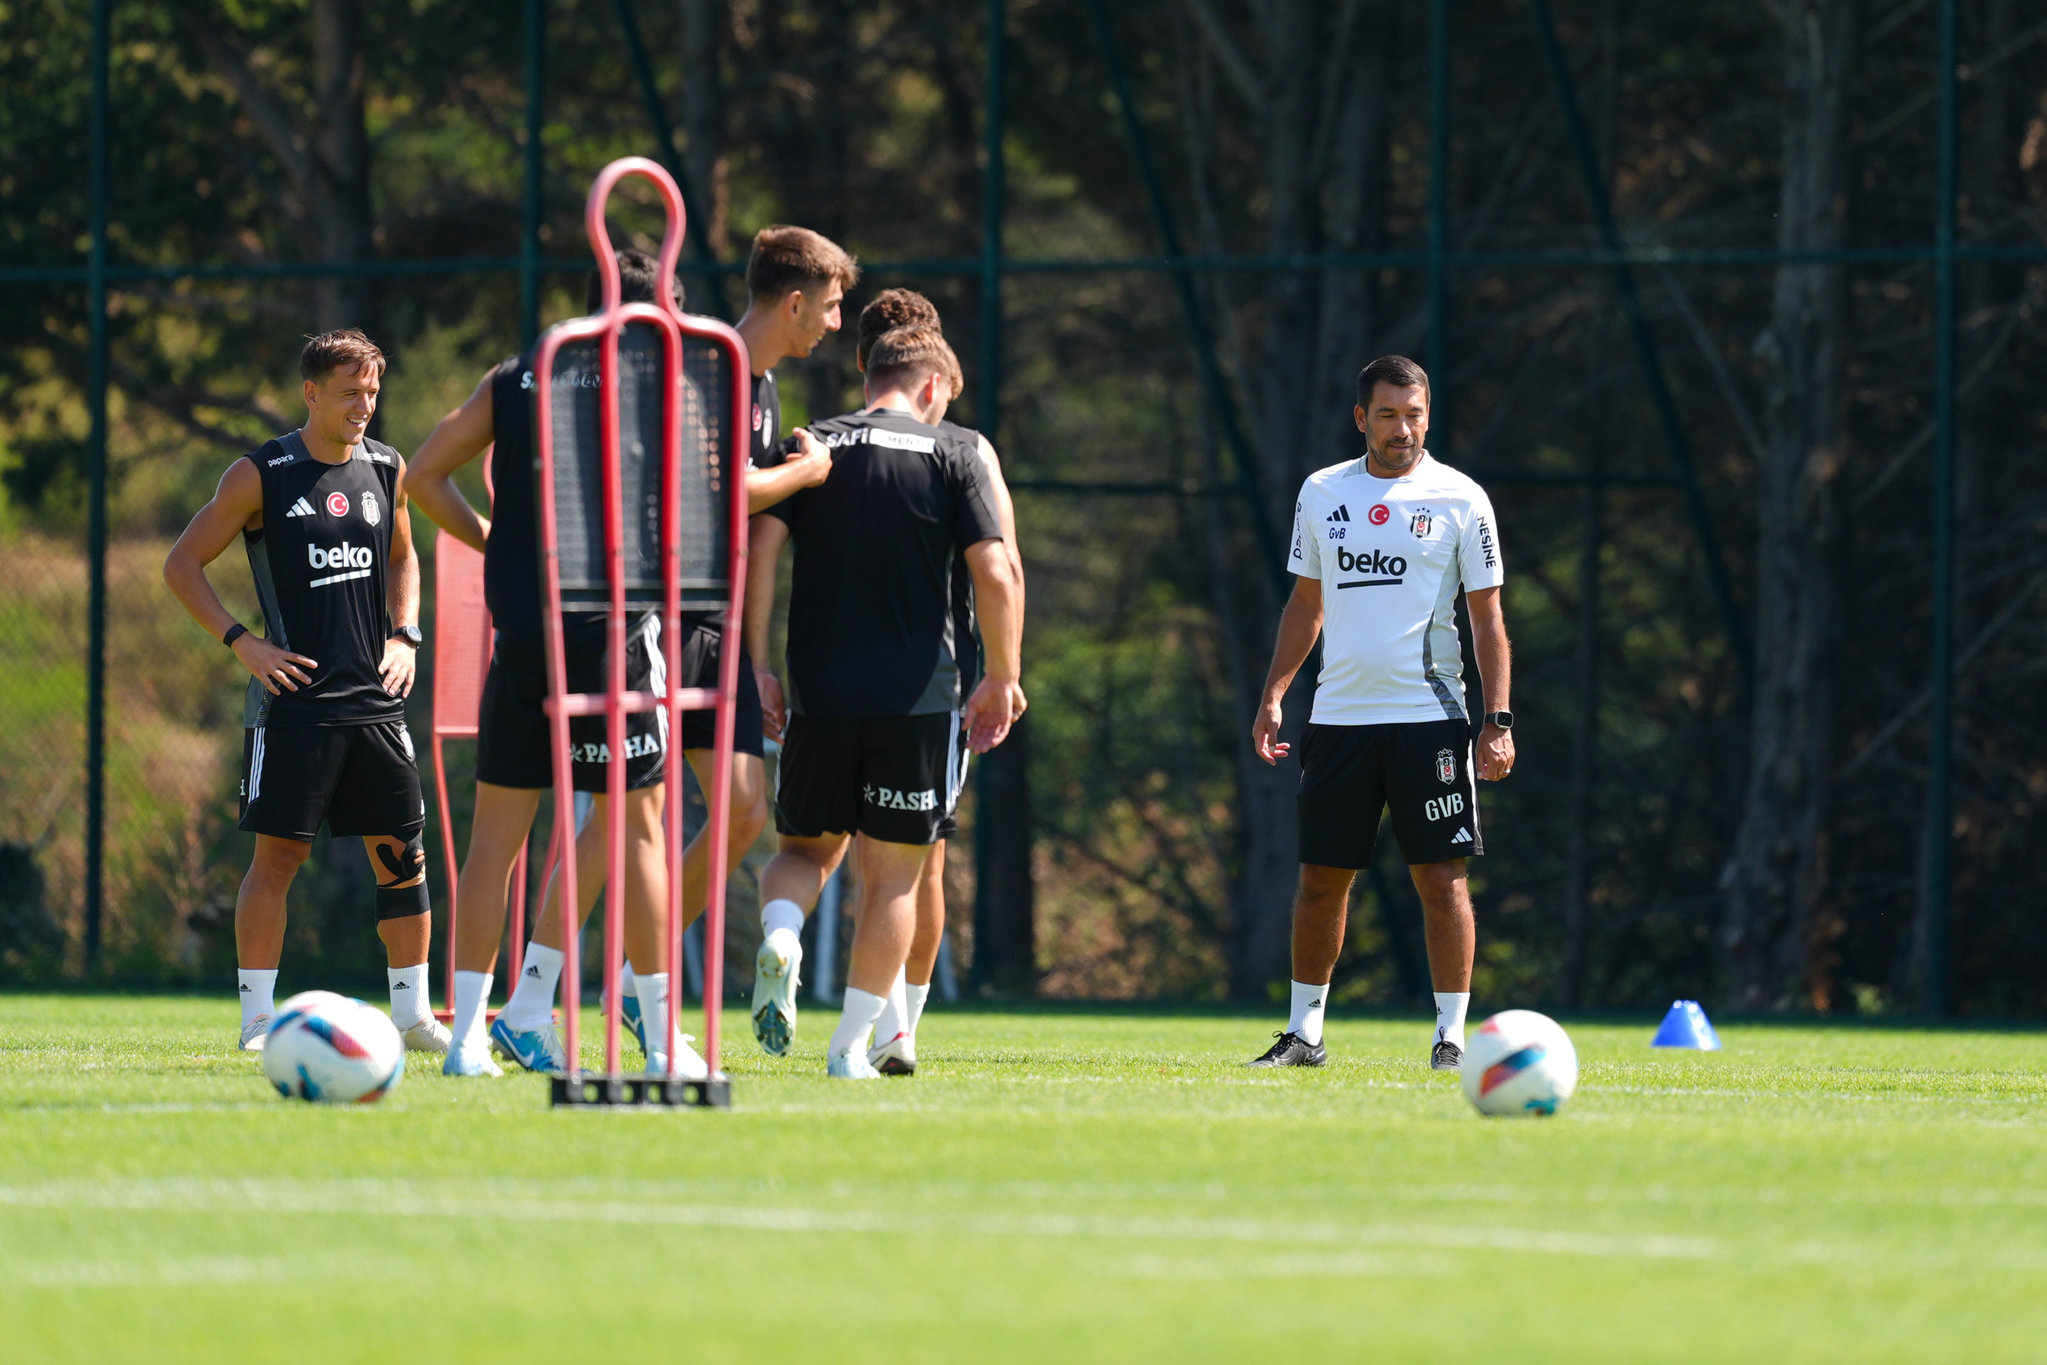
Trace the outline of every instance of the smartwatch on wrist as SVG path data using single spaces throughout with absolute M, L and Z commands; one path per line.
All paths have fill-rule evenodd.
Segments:
M 237 640 L 243 635 L 248 633 L 248 627 L 238 622 L 230 627 L 224 634 L 222 638 L 222 643 L 231 649 Z
M 1487 713 L 1483 718 L 1484 722 L 1504 731 L 1509 731 L 1513 728 L 1514 718 L 1512 711 L 1501 710 Z
M 417 649 L 423 644 L 423 635 L 417 626 L 408 625 L 395 628 L 391 633 L 389 638 L 399 640 Z

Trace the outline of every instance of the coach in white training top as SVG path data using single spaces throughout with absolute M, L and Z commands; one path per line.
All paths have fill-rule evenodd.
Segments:
M 1436 461 L 1425 449 L 1430 396 L 1427 374 L 1409 358 L 1388 355 L 1360 372 L 1354 416 L 1368 448 L 1363 458 L 1324 469 L 1306 479 L 1297 503 L 1289 563 L 1295 585 L 1284 611 L 1253 737 L 1259 756 L 1275 764 L 1291 747 L 1278 742 L 1284 694 L 1320 635 L 1324 655 L 1309 726 L 1302 742 L 1298 808 L 1300 881 L 1293 921 L 1292 1013 L 1287 1027 L 1255 1066 L 1321 1066 L 1327 1061 L 1322 1038 L 1327 991 L 1343 941 L 1348 893 L 1356 872 L 1372 863 L 1381 814 L 1386 810 L 1424 906 L 1427 948 L 1438 1011 L 1431 1066 L 1455 1071 L 1461 1058 L 1476 936 L 1464 860 L 1483 851 L 1473 776 L 1497 782 L 1513 768 L 1509 648 L 1499 597 L 1503 569 L 1492 507 L 1476 481 Z M 1453 608 L 1460 587 L 1466 594 L 1486 709 L 1474 751 Z

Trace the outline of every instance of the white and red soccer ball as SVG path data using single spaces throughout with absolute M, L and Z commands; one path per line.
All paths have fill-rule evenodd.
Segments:
M 404 1040 L 386 1014 L 362 1001 L 326 991 L 308 991 L 283 1001 L 263 1045 L 263 1067 L 267 1078 L 283 1096 L 311 1102 L 370 1104 L 400 1082 L 404 1068 Z
M 1466 1096 L 1481 1113 L 1491 1116 L 1527 1115 L 1550 1116 L 1572 1095 L 1578 1076 L 1578 1061 L 1570 1039 L 1555 1021 L 1533 1010 L 1508 1010 L 1492 1016 L 1470 1034 L 1459 1067 Z

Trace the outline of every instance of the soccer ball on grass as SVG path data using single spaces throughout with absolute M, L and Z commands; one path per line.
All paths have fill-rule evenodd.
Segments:
M 1491 1116 L 1523 1115 L 1550 1116 L 1573 1094 L 1579 1070 L 1574 1047 L 1562 1028 L 1548 1016 L 1528 1010 L 1508 1010 L 1490 1017 L 1471 1034 L 1459 1065 L 1465 1095 L 1481 1113 Z
M 283 1002 L 267 1036 L 262 1055 L 266 1078 L 287 1098 L 330 1103 L 369 1103 L 378 1099 L 401 1080 L 404 1067 L 404 1043 L 396 1027 L 384 1013 L 364 1002 L 323 990 L 299 993 Z

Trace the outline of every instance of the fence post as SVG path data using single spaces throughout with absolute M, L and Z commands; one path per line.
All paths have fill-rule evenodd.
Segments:
M 540 227 L 541 223 L 543 154 L 542 147 L 545 20 L 544 0 L 525 0 L 524 19 L 525 64 L 525 163 L 521 247 L 521 323 L 522 345 L 530 346 L 539 334 Z
M 988 15 L 981 279 L 981 358 L 976 423 L 992 443 L 998 440 L 1002 351 L 1002 317 L 1003 225 L 1005 214 L 1005 132 L 1006 0 L 989 0 Z M 976 989 L 992 985 L 990 940 L 994 854 L 993 785 L 990 780 L 991 754 L 975 767 L 976 806 L 974 828 L 975 885 L 973 910 L 974 944 L 970 980 Z
M 104 899 L 105 751 L 105 675 L 107 595 L 107 397 L 109 346 L 107 328 L 109 0 L 93 0 L 91 21 L 90 202 L 91 227 L 89 277 L 89 526 L 89 614 L 86 781 L 84 970 L 89 977 L 99 967 Z
M 1448 268 L 1450 199 L 1449 0 L 1432 0 L 1429 53 L 1431 98 L 1431 159 L 1427 248 L 1428 262 L 1429 317 L 1426 366 L 1431 382 L 1431 431 L 1440 447 L 1447 443 L 1447 407 L 1441 400 L 1450 390 L 1447 354 L 1449 299 Z
M 1936 1018 L 1946 1013 L 1949 897 L 1950 893 L 1954 554 L 1954 377 L 1957 90 L 1957 8 L 1955 0 L 1941 0 L 1939 19 L 1939 134 L 1935 271 L 1935 389 L 1931 595 L 1929 770 L 1924 829 L 1925 967 L 1923 1011 Z

